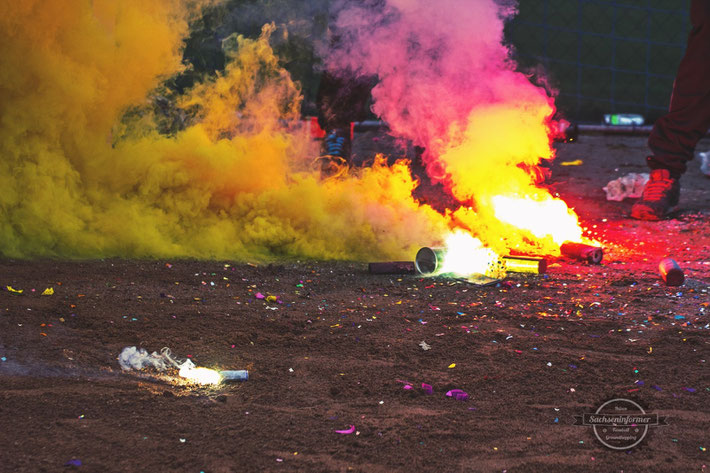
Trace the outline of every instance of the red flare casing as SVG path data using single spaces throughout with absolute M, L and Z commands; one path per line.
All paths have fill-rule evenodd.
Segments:
M 676 261 L 671 258 L 664 258 L 659 264 L 659 271 L 663 280 L 667 286 L 681 286 L 684 282 L 684 275 L 683 271 L 677 263 Z
M 601 247 L 597 247 L 581 243 L 568 242 L 564 242 L 560 248 L 561 253 L 566 256 L 591 263 L 592 264 L 600 264 L 603 258 L 603 250 Z

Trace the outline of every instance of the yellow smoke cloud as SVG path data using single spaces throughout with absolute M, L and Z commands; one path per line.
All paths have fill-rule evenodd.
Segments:
M 300 103 L 299 89 L 279 66 L 268 43 L 269 27 L 257 41 L 231 37 L 229 66 L 219 78 L 195 87 L 180 105 L 198 108 L 198 122 L 172 136 L 160 135 L 148 115 L 127 125 L 120 120 L 128 107 L 146 104 L 146 98 L 163 80 L 181 69 L 181 40 L 188 31 L 187 20 L 200 3 L 171 0 L 38 0 L 21 2 L 0 0 L 0 166 L 0 254 L 7 257 L 176 257 L 270 259 L 281 256 L 294 257 L 361 259 L 410 256 L 419 247 L 446 232 L 448 219 L 411 199 L 414 184 L 404 163 L 389 168 L 380 162 L 350 178 L 321 182 L 306 167 L 312 147 L 305 132 L 293 126 Z

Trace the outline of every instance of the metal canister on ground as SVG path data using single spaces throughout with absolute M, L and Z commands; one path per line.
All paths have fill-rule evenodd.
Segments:
M 684 273 L 682 269 L 674 259 L 670 258 L 664 258 L 659 264 L 659 271 L 663 280 L 667 286 L 681 286 L 684 282 Z
M 439 270 L 440 270 L 445 252 L 445 248 L 429 247 L 423 247 L 416 254 L 414 265 L 418 273 L 425 275 L 430 275 L 434 274 Z
M 544 258 L 540 258 L 519 256 L 506 256 L 501 259 L 504 265 L 504 269 L 509 272 L 538 274 L 542 274 L 546 272 L 547 268 L 547 262 Z

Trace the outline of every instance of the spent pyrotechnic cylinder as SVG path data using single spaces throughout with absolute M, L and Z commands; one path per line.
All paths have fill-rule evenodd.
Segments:
M 224 371 L 219 372 L 222 377 L 224 382 L 237 381 L 247 381 L 249 378 L 249 374 L 247 370 L 228 370 Z
M 502 258 L 505 270 L 509 272 L 540 274 L 545 273 L 547 268 L 547 261 L 542 258 L 527 257 L 519 256 L 507 256 Z
M 370 274 L 411 274 L 415 272 L 415 264 L 411 261 L 396 261 L 394 262 L 379 262 L 369 263 L 368 268 Z
M 664 258 L 659 265 L 659 271 L 663 280 L 667 286 L 681 286 L 684 282 L 684 273 L 676 261 L 671 258 Z
M 417 272 L 423 275 L 430 275 L 435 273 L 440 270 L 445 252 L 445 248 L 437 248 L 423 247 L 417 252 L 414 264 Z
M 563 255 L 594 264 L 600 264 L 603 258 L 603 250 L 601 247 L 597 247 L 581 243 L 566 242 L 561 245 L 560 250 Z

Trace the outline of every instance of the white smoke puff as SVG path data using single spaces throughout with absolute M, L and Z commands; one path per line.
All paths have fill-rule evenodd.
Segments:
M 160 371 L 162 371 L 168 368 L 165 358 L 162 355 L 155 352 L 149 354 L 144 348 L 138 349 L 134 346 L 130 347 L 125 347 L 119 356 L 119 363 L 123 370 L 140 370 L 147 367 L 152 367 Z

